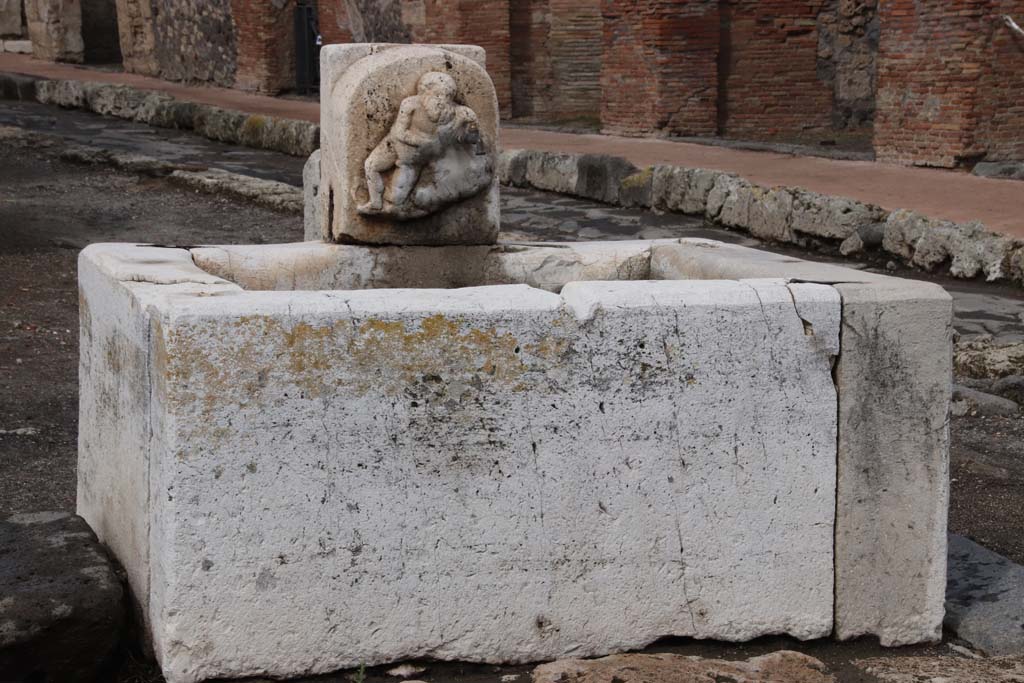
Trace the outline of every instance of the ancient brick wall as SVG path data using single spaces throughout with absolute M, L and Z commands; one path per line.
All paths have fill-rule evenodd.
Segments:
M 510 11 L 512 99 L 513 114 L 549 120 L 561 120 L 599 117 L 601 102 L 600 76 L 602 53 L 603 22 L 600 0 L 511 0 Z
M 317 0 L 320 28 L 325 44 L 349 42 L 442 43 L 467 43 L 479 45 L 487 50 L 487 66 L 496 88 L 503 113 L 508 114 L 511 105 L 509 47 L 509 13 L 508 0 Z
M 819 75 L 817 21 L 825 0 L 724 0 L 723 5 L 724 19 L 728 28 L 727 41 L 722 47 L 719 123 L 723 133 L 732 137 L 760 139 L 789 138 L 809 132 L 830 129 L 832 124 L 832 88 Z
M 720 25 L 719 0 L 604 0 L 602 7 L 604 21 L 601 84 L 603 95 L 601 114 L 604 131 L 629 135 L 659 134 L 710 135 L 717 131 L 717 65 Z
M 1006 160 L 1024 160 L 1024 38 L 1013 34 L 999 19 L 1005 15 L 1016 17 L 1017 23 L 1024 23 L 1024 0 L 997 0 L 993 5 L 989 26 L 990 56 L 989 66 L 979 85 L 979 95 L 975 119 L 978 125 L 974 147 L 978 154 L 984 153 L 985 159 L 993 161 Z
M 889 0 L 881 5 L 881 36 L 879 60 L 878 110 L 875 132 L 875 149 L 879 159 L 901 163 L 949 167 L 987 157 L 995 159 L 1024 156 L 1024 113 L 1021 102 L 1024 91 L 1024 47 L 1001 25 L 1001 14 L 1024 15 L 1024 0 L 965 0 L 955 3 L 926 3 L 913 0 Z
M 229 0 L 237 45 L 236 49 L 237 63 L 234 86 L 243 89 L 259 92 L 276 93 L 294 86 L 295 72 L 294 3 L 290 0 Z

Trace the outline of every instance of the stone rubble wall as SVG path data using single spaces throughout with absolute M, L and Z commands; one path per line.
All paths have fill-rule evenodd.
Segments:
M 2 89 L 5 94 L 16 99 L 33 99 L 42 103 L 85 110 L 160 127 L 189 130 L 213 140 L 306 157 L 319 147 L 319 126 L 311 122 L 265 116 L 224 109 L 214 106 L 178 100 L 166 94 L 123 86 L 84 81 L 56 79 L 50 80 L 7 77 Z
M 528 150 L 505 150 L 500 157 L 499 176 L 502 184 L 566 194 L 616 205 L 703 216 L 709 221 L 769 241 L 791 244 L 807 248 L 838 248 L 843 256 L 854 256 L 873 251 L 926 271 L 947 272 L 954 277 L 970 279 L 983 277 L 988 281 L 1009 281 L 1024 285 L 1024 242 L 987 231 L 979 222 L 960 224 L 928 217 L 909 210 L 888 211 L 856 200 L 787 187 L 764 188 L 729 172 L 661 165 L 640 170 L 624 159 L 602 155 L 558 153 Z
M 159 0 L 159 12 L 155 12 L 155 55 L 160 77 L 170 80 L 198 81 L 221 86 L 233 86 L 236 78 L 236 53 L 237 33 L 231 14 L 231 0 Z
M 81 63 L 84 59 L 84 44 L 82 38 L 82 9 L 78 0 L 25 0 L 25 12 L 28 31 L 33 47 L 33 54 L 36 58 L 47 61 Z

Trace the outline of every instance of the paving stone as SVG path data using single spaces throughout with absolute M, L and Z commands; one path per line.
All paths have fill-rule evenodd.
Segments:
M 304 227 L 304 240 L 309 241 L 317 241 L 323 238 L 321 230 L 319 193 L 321 173 L 321 150 L 317 150 L 310 155 L 303 169 Z
M 87 523 L 80 517 L 64 513 L 45 513 L 15 515 L 0 523 L 0 680 L 17 682 L 58 681 L 65 683 L 92 681 L 119 641 L 124 615 L 123 588 L 113 566 Z
M 1004 398 L 1011 400 L 1019 404 L 1024 403 L 1024 375 L 1012 375 L 998 380 L 992 384 L 991 388 L 993 393 Z
M 1009 161 L 1005 162 L 981 162 L 976 165 L 972 172 L 975 176 L 1007 179 L 1024 180 L 1024 161 Z
M 634 654 L 616 655 L 593 660 L 571 659 L 558 661 L 537 667 L 533 673 L 533 683 L 682 683 L 686 682 L 757 683 L 829 683 L 835 681 L 822 662 L 797 652 L 781 651 L 744 661 L 727 661 L 672 654 Z
M 990 656 L 1024 655 L 1024 568 L 964 537 L 951 534 L 949 538 L 948 563 L 948 575 L 945 625 L 974 647 Z
M 857 661 L 855 666 L 874 676 L 882 683 L 1020 683 L 1024 678 L 1024 657 L 1007 657 L 987 659 L 980 659 L 945 657 L 893 657 Z
M 991 416 L 1014 416 L 1019 414 L 1020 410 L 1019 405 L 1012 400 L 964 386 L 954 385 L 952 398 L 951 411 L 954 416 L 974 415 Z

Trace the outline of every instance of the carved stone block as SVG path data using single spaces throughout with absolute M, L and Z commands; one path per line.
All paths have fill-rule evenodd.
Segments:
M 499 228 L 498 184 L 495 171 L 498 146 L 498 107 L 494 87 L 482 64 L 483 50 L 470 46 L 445 46 L 355 44 L 326 46 L 321 54 L 322 148 L 321 232 L 325 240 L 352 243 L 405 245 L 494 244 Z

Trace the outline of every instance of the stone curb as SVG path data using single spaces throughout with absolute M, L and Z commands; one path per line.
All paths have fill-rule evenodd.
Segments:
M 219 169 L 208 169 L 201 171 L 174 170 L 169 177 L 172 182 L 204 192 L 214 194 L 227 194 L 251 201 L 265 207 L 285 212 L 302 213 L 305 206 L 302 189 L 287 184 L 233 173 Z
M 888 211 L 869 203 L 788 187 L 764 188 L 730 172 L 662 165 L 640 169 L 619 156 L 504 149 L 499 160 L 500 183 L 576 196 L 609 204 L 702 216 L 713 223 L 763 239 L 808 248 L 837 246 L 843 257 L 878 252 L 928 272 L 946 272 L 953 277 L 971 279 L 982 276 L 989 282 L 1008 281 L 1024 285 L 1024 241 L 989 232 L 978 222 L 960 224 L 928 217 L 909 210 Z M 178 100 L 166 94 L 128 86 L 0 73 L 0 97 L 76 108 L 157 126 L 191 131 L 217 141 L 307 157 L 319 148 L 320 127 L 310 122 L 271 117 Z M 192 180 L 196 186 L 225 190 L 221 179 Z M 268 206 L 294 211 L 293 202 L 273 199 Z M 248 188 L 237 196 L 253 199 Z
M 320 127 L 312 122 L 264 116 L 179 100 L 167 94 L 128 86 L 76 80 L 48 79 L 9 73 L 0 73 L 0 96 L 6 99 L 25 100 L 84 110 L 160 127 L 189 130 L 216 141 L 275 151 L 296 156 L 307 156 L 319 147 Z
M 303 189 L 289 184 L 231 172 L 219 169 L 176 164 L 151 157 L 101 148 L 70 144 L 59 154 L 63 160 L 77 163 L 107 165 L 123 171 L 158 177 L 167 177 L 170 181 L 183 186 L 211 194 L 224 194 L 244 199 L 265 207 L 285 212 L 302 214 L 304 206 Z
M 961 224 L 930 218 L 909 210 L 887 211 L 877 206 L 850 199 L 789 187 L 764 188 L 730 172 L 662 165 L 639 169 L 621 157 L 523 150 L 503 150 L 498 169 L 501 184 L 570 195 L 624 207 L 636 207 L 701 216 L 717 225 L 751 234 L 760 239 L 811 248 L 831 247 L 847 258 L 867 252 L 882 253 L 925 271 L 947 272 L 954 277 L 971 279 L 982 276 L 989 282 L 1008 281 L 1024 285 L 1024 242 L 987 231 L 980 222 Z

